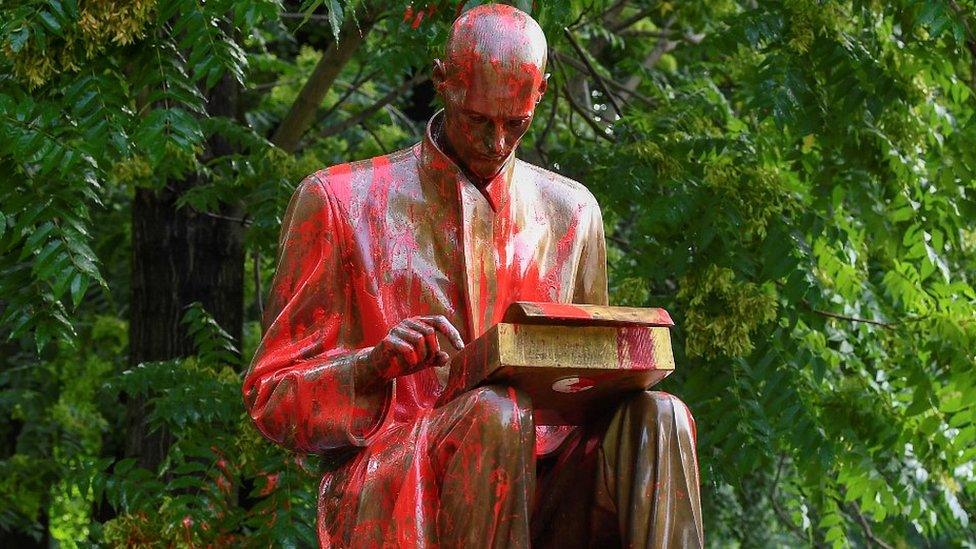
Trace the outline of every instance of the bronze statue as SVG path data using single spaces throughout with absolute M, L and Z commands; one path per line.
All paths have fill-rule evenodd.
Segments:
M 251 416 L 265 436 L 294 450 L 317 453 L 347 449 L 349 458 L 321 480 L 317 531 L 322 547 L 437 546 L 451 547 L 604 546 L 653 547 L 702 546 L 694 421 L 684 403 L 667 393 L 642 391 L 602 418 L 583 426 L 535 426 L 527 395 L 505 386 L 479 387 L 435 408 L 450 358 L 445 345 L 461 348 L 500 321 L 507 306 L 516 301 L 607 304 L 605 241 L 600 209 L 590 192 L 579 183 L 516 159 L 514 153 L 546 88 L 546 40 L 540 27 L 529 15 L 506 5 L 486 5 L 467 11 L 454 24 L 443 61 L 434 60 L 434 83 L 445 107 L 429 121 L 423 141 L 408 149 L 372 159 L 332 167 L 307 177 L 295 192 L 283 223 L 278 266 L 265 318 L 266 333 L 244 382 L 244 399 Z

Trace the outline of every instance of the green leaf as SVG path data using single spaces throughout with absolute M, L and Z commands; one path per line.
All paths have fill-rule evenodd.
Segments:
M 63 36 L 61 25 L 57 18 L 49 12 L 45 11 L 41 11 L 39 16 L 44 24 L 50 31 L 59 36 Z
M 20 52 L 28 42 L 30 36 L 30 32 L 27 26 L 22 26 L 11 33 L 8 38 L 11 51 L 15 54 Z
M 934 436 L 938 431 L 941 425 L 941 422 L 938 416 L 931 415 L 925 418 L 919 425 L 919 431 L 928 436 Z
M 24 245 L 24 250 L 21 255 L 21 259 L 25 258 L 31 253 L 37 250 L 41 245 L 54 230 L 56 225 L 51 221 L 46 221 L 34 229 L 28 237 Z
M 327 7 L 329 24 L 333 34 L 333 38 L 337 41 L 339 40 L 339 33 L 343 19 L 343 10 L 338 0 L 329 0 L 328 9 Z
M 86 293 L 89 283 L 89 278 L 79 273 L 77 273 L 71 278 L 70 289 L 72 300 L 75 307 L 79 306 Z

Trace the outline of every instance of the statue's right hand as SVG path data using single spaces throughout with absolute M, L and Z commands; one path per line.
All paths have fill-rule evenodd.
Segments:
M 405 319 L 392 328 L 386 336 L 371 351 L 369 357 L 381 378 L 388 380 L 415 372 L 429 367 L 446 365 L 450 358 L 449 354 L 440 348 L 437 333 L 443 334 L 458 351 L 465 346 L 457 329 L 442 315 L 412 317 Z

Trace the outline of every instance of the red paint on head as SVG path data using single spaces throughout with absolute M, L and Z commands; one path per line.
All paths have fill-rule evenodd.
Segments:
M 445 104 L 444 135 L 451 153 L 466 170 L 480 180 L 489 180 L 500 171 L 528 129 L 537 104 L 546 88 L 545 70 L 547 46 L 542 30 L 530 16 L 510 6 L 494 4 L 477 7 L 463 14 L 454 24 L 446 49 L 447 57 L 443 64 L 437 62 L 434 73 L 435 85 Z

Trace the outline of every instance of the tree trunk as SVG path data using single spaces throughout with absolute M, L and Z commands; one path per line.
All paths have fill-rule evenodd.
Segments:
M 194 176 L 182 181 L 169 181 L 163 190 L 137 189 L 132 212 L 133 261 L 132 266 L 132 297 L 130 315 L 130 364 L 179 358 L 194 353 L 193 345 L 181 322 L 186 307 L 197 300 L 240 345 L 243 323 L 244 229 L 241 220 L 243 208 L 238 203 L 224 203 L 218 213 L 198 212 L 188 206 L 177 208 L 176 203 L 181 194 L 201 182 Z M 139 466 L 154 470 L 166 455 L 170 442 L 169 433 L 158 431 L 150 433 L 146 421 L 145 401 L 131 398 L 127 403 L 127 431 L 125 455 L 138 458 Z M 239 88 L 233 78 L 225 77 L 209 94 L 207 111 L 212 116 L 237 117 Z M 233 146 L 217 135 L 208 144 L 206 157 L 214 158 L 234 153 Z
M 378 17 L 378 13 L 372 3 L 364 3 L 360 8 L 356 17 L 347 16 L 338 34 L 338 40 L 330 43 L 286 115 L 277 128 L 271 140 L 277 146 L 286 152 L 295 152 L 302 137 L 315 121 L 314 115 L 331 86 L 362 43 Z
M 133 204 L 132 232 L 133 244 L 132 301 L 130 315 L 130 364 L 179 358 L 192 354 L 194 349 L 181 321 L 186 306 L 198 300 L 240 347 L 243 322 L 244 229 L 241 219 L 244 210 L 241 204 L 228 202 L 216 213 L 198 212 L 189 207 L 176 208 L 176 202 L 183 193 L 202 182 L 193 177 L 183 181 L 170 181 L 163 190 L 138 189 Z M 373 5 L 365 3 L 358 18 L 348 17 L 340 32 L 339 41 L 328 48 L 276 133 L 273 142 L 284 150 L 293 151 L 313 121 L 313 114 L 330 86 L 362 42 L 376 19 Z M 130 399 L 126 404 L 127 429 L 124 452 L 127 457 L 136 457 L 140 466 L 154 471 L 165 457 L 171 442 L 170 434 L 162 430 L 149 433 L 144 399 Z M 226 75 L 208 95 L 207 114 L 242 119 L 239 112 L 239 85 Z M 218 135 L 209 141 L 204 161 L 236 152 L 231 144 Z

